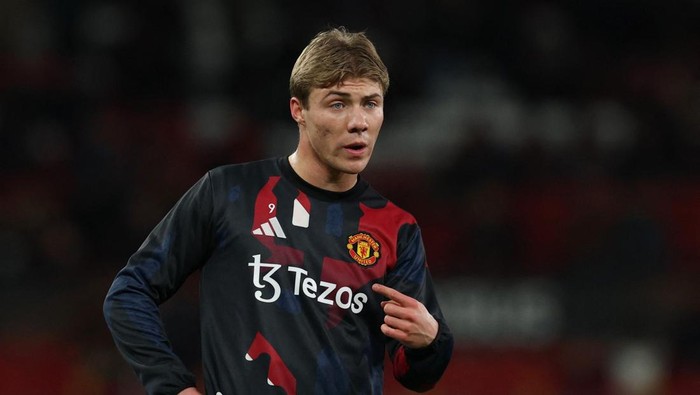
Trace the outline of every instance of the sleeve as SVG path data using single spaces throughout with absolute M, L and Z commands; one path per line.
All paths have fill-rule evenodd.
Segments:
M 104 300 L 103 309 L 105 320 L 120 353 L 135 371 L 149 395 L 176 394 L 183 389 L 195 385 L 195 377 L 174 352 L 165 332 L 158 306 L 170 298 L 184 282 L 205 260 L 211 245 L 210 224 L 213 209 L 210 177 L 208 173 L 187 191 L 154 229 L 139 248 L 130 258 L 125 267 L 118 272 Z
M 426 262 L 426 257 L 420 230 L 416 224 L 403 225 L 399 233 L 399 241 L 404 240 L 398 244 L 398 260 L 394 270 L 388 274 L 386 285 L 391 287 L 422 302 L 437 321 L 439 325 L 438 334 L 432 343 L 426 347 L 418 349 L 409 348 L 392 339 L 388 339 L 387 348 L 393 364 L 393 375 L 402 385 L 411 390 L 419 392 L 424 392 L 433 388 L 442 376 L 451 358 L 454 340 L 439 305 L 434 290 L 434 286 Z

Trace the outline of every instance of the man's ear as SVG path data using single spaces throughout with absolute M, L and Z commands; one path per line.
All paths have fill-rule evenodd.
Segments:
M 305 125 L 305 122 L 303 112 L 303 107 L 301 101 L 296 97 L 292 97 L 290 100 L 290 112 L 292 117 L 298 125 Z

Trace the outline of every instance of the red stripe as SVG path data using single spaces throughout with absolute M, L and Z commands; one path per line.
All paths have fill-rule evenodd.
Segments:
M 259 228 L 264 223 L 276 215 L 277 199 L 276 195 L 274 195 L 273 190 L 276 185 L 280 180 L 280 176 L 274 176 L 269 178 L 267 183 L 259 192 L 256 201 L 255 206 L 253 226 L 252 229 Z M 270 205 L 274 205 L 274 208 L 271 213 Z
M 412 215 L 401 209 L 389 201 L 385 207 L 375 209 L 360 203 L 360 207 L 364 214 L 361 218 L 359 224 L 359 231 L 366 232 L 370 234 L 380 245 L 380 252 L 381 256 L 379 260 L 386 265 L 386 270 L 391 270 L 395 266 L 397 258 L 396 243 L 398 236 L 398 230 L 402 224 L 413 224 L 416 222 Z
M 268 372 L 268 379 L 276 386 L 283 388 L 288 395 L 296 395 L 296 379 L 286 365 L 275 349 L 263 335 L 258 332 L 251 345 L 248 351 L 248 355 L 255 361 L 262 354 L 268 354 L 270 357 L 270 364 Z
M 400 346 L 396 353 L 394 357 L 393 368 L 393 372 L 395 377 L 401 377 L 405 376 L 408 372 L 410 368 L 408 361 L 405 354 L 405 350 L 404 346 Z

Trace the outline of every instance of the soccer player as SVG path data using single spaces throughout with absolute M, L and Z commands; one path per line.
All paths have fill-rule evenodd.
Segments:
M 388 201 L 359 176 L 370 160 L 383 120 L 383 103 L 389 84 L 388 71 L 367 36 L 340 28 L 321 32 L 308 44 L 295 63 L 290 78 L 290 112 L 299 129 L 299 143 L 292 155 L 249 163 L 226 165 L 209 171 L 181 197 L 116 276 L 104 302 L 104 314 L 119 351 L 136 372 L 148 394 L 199 394 L 194 376 L 172 350 L 157 308 L 174 294 L 192 272 L 200 271 L 200 315 L 203 375 L 207 395 L 318 394 L 382 394 L 385 349 L 392 360 L 394 377 L 407 388 L 423 392 L 435 386 L 450 361 L 454 341 L 437 302 L 428 268 L 420 230 L 413 216 Z

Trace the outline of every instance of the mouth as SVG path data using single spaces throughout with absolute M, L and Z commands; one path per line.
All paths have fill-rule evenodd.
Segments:
M 353 143 L 343 146 L 344 149 L 352 154 L 357 155 L 359 155 L 366 151 L 367 145 L 366 143 L 358 142 L 354 143 Z

